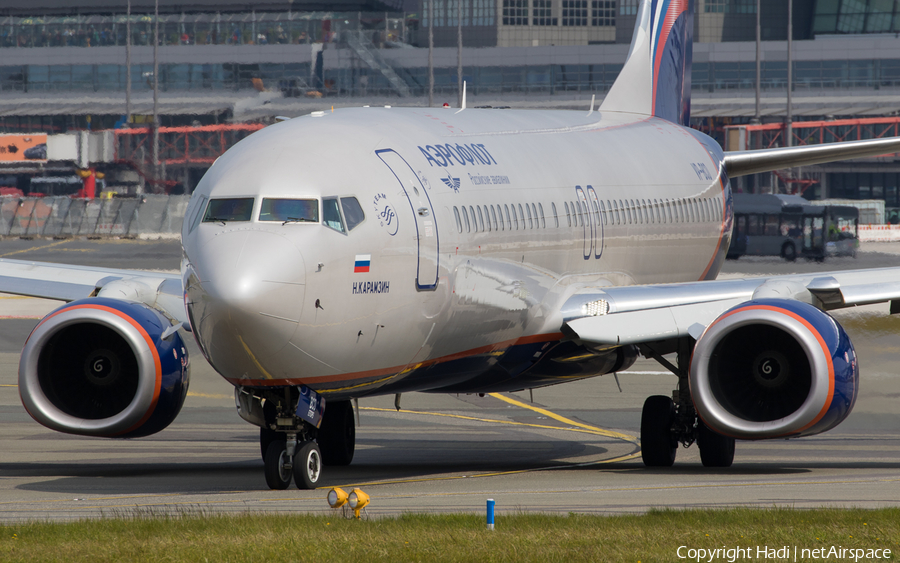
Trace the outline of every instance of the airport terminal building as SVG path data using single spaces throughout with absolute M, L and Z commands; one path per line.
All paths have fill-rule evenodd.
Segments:
M 587 109 L 592 95 L 602 100 L 626 59 L 639 0 L 265 0 L 254 2 L 230 0 L 159 0 L 159 42 L 155 62 L 153 45 L 156 30 L 153 0 L 130 0 L 111 0 L 84 0 L 76 7 L 62 0 L 11 0 L 0 6 L 0 133 L 84 134 L 111 131 L 74 157 L 87 165 L 89 151 L 107 156 L 94 162 L 108 170 L 107 189 L 127 192 L 142 187 L 150 152 L 135 130 L 152 121 L 154 84 L 158 78 L 158 114 L 164 142 L 204 143 L 212 135 L 235 140 L 278 115 L 301 115 L 317 109 L 367 104 L 426 105 L 428 101 L 429 34 L 433 39 L 434 104 L 457 104 L 459 54 L 470 105 Z M 900 113 L 900 0 L 793 0 L 792 104 L 794 120 L 811 125 L 795 129 L 794 144 L 895 134 Z M 759 116 L 756 101 L 756 0 L 695 0 L 692 88 L 694 125 L 716 136 L 729 149 L 781 146 L 786 140 L 773 132 L 786 118 L 788 71 L 788 4 L 779 0 L 761 0 L 761 68 Z M 788 191 L 814 198 L 885 199 L 888 214 L 900 210 L 900 162 L 891 156 L 744 179 L 737 187 L 749 191 Z M 167 182 L 155 186 L 189 192 L 212 160 L 164 148 L 158 158 Z M 51 154 L 45 163 L 2 162 L 0 185 L 30 192 L 32 178 L 72 174 L 72 161 L 54 161 Z

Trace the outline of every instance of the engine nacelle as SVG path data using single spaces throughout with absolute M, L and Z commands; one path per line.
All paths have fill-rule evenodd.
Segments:
M 743 439 L 785 438 L 818 434 L 834 427 L 846 418 L 855 403 L 858 391 L 859 375 L 855 351 L 845 331 L 831 316 L 810 305 L 793 300 L 763 299 L 742 304 L 724 313 L 706 329 L 696 344 L 691 363 L 690 377 L 691 393 L 697 412 L 706 425 L 720 434 Z
M 182 407 L 189 384 L 189 360 L 183 341 L 177 331 L 163 341 L 162 334 L 172 324 L 161 313 L 142 304 L 104 298 L 91 298 L 72 302 L 47 315 L 32 332 L 25 344 L 19 366 L 19 387 L 21 400 L 27 411 L 36 421 L 49 428 L 66 433 L 106 437 L 141 437 L 160 431 L 172 422 Z

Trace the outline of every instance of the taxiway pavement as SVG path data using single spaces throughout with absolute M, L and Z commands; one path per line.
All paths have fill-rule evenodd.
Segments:
M 885 306 L 837 313 L 862 358 L 861 395 L 851 416 L 835 430 L 815 437 L 788 441 L 739 442 L 733 468 L 703 469 L 696 447 L 680 449 L 674 469 L 644 469 L 639 457 L 640 406 L 649 394 L 670 394 L 675 380 L 652 361 L 641 360 L 616 382 L 611 375 L 534 391 L 533 404 L 528 392 L 484 396 L 409 394 L 402 397 L 400 413 L 393 408 L 393 396 L 362 399 L 355 460 L 346 468 L 327 468 L 322 486 L 362 487 L 373 498 L 368 512 L 373 516 L 410 512 L 483 511 L 487 497 L 496 500 L 498 515 L 514 511 L 618 513 L 647 511 L 651 507 L 780 506 L 895 506 L 900 498 L 900 383 L 895 362 L 900 350 L 900 318 L 888 318 Z M 153 436 L 132 441 L 69 436 L 50 431 L 33 422 L 21 406 L 16 388 L 18 351 L 31 329 L 54 304 L 0 295 L 0 521 L 53 520 L 161 512 L 329 512 L 323 491 L 270 491 L 265 484 L 256 430 L 236 415 L 231 386 L 215 374 L 194 347 L 190 393 L 180 416 L 169 428 Z M 177 270 L 181 249 L 170 241 L 32 241 L 0 241 L 0 256 L 28 260 L 64 261 L 110 267 Z M 839 259 L 820 264 L 800 262 L 787 266 L 796 271 L 900 265 L 900 254 L 893 246 L 866 246 L 858 259 Z M 783 273 L 783 261 L 757 258 L 726 263 L 727 276 Z

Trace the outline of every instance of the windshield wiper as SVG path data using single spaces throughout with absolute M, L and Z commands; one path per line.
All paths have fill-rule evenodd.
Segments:
M 310 220 L 303 218 L 292 217 L 288 217 L 282 224 L 285 225 L 289 223 L 310 222 Z
M 204 222 L 210 222 L 221 223 L 222 225 L 226 225 L 226 219 L 222 218 L 214 217 L 208 217 L 204 219 Z

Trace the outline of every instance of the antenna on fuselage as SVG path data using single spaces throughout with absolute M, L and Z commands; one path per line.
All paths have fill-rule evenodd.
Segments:
M 591 101 L 590 110 L 588 114 L 586 115 L 590 116 L 594 111 L 595 105 L 595 100 L 596 94 L 593 94 L 592 97 Z
M 466 109 L 466 81 L 463 81 L 462 97 L 462 101 L 460 109 L 456 112 L 457 114 Z

